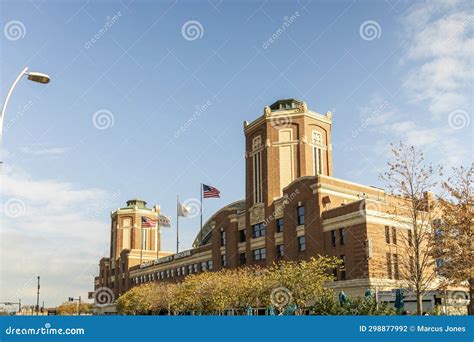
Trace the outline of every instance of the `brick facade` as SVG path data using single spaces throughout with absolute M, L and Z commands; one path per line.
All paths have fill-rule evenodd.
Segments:
M 398 201 L 380 189 L 337 179 L 332 176 L 331 113 L 321 114 L 308 110 L 306 103 L 291 99 L 279 101 L 264 109 L 264 114 L 251 123 L 244 122 L 244 132 L 246 139 L 246 172 L 245 199 L 226 206 L 209 218 L 204 227 L 204 244 L 197 235 L 192 249 L 177 255 L 161 251 L 159 242 L 146 251 L 140 251 L 139 244 L 141 231 L 139 224 L 141 215 L 153 217 L 157 209 L 148 209 L 143 201 L 129 201 L 127 207 L 112 213 L 111 242 L 110 258 L 101 258 L 99 275 L 95 280 L 95 288 L 110 287 L 117 297 L 132 286 L 149 281 L 180 281 L 188 274 L 206 270 L 255 264 L 265 266 L 279 260 L 300 260 L 319 255 L 326 255 L 344 258 L 346 270 L 337 272 L 338 281 L 330 285 L 354 295 L 362 295 L 366 289 L 376 286 L 380 289 L 390 290 L 400 286 L 400 281 L 395 278 L 393 264 L 391 276 L 387 271 L 387 254 L 403 254 L 402 244 L 386 243 L 385 227 L 395 228 L 399 234 L 406 234 L 406 228 L 390 218 L 388 213 Z M 130 218 L 131 235 L 125 235 L 132 240 L 124 242 L 124 218 Z M 283 231 L 278 233 L 277 229 L 283 222 Z M 150 238 L 154 241 L 153 231 Z

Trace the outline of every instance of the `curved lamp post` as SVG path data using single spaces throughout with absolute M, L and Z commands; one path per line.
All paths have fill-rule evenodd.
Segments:
M 50 82 L 50 78 L 48 75 L 38 72 L 29 72 L 26 66 L 17 77 L 10 88 L 5 99 L 0 116 L 0 149 L 2 144 L 3 132 L 3 121 L 7 106 L 12 93 L 18 83 L 22 77 L 22 76 L 26 75 L 28 79 L 34 82 L 46 84 Z

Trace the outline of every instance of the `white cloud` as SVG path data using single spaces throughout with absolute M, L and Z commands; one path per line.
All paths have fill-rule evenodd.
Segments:
M 406 33 L 405 37 L 408 47 L 404 63 L 411 61 L 415 63 L 410 70 L 404 82 L 408 97 L 416 103 L 420 103 L 426 105 L 432 115 L 436 118 L 446 117 L 449 113 L 455 110 L 468 108 L 471 102 L 470 87 L 473 83 L 472 62 L 472 56 L 474 40 L 472 37 L 474 16 L 470 10 L 469 2 L 452 1 L 448 2 L 423 3 L 412 6 L 402 20 Z
M 472 58 L 474 42 L 472 38 L 474 17 L 467 7 L 466 2 L 450 1 L 441 3 L 425 2 L 416 4 L 410 7 L 399 22 L 405 31 L 402 37 L 407 48 L 400 67 L 400 84 L 406 89 L 395 98 L 384 99 L 375 93 L 367 106 L 360 109 L 361 115 L 370 133 L 379 135 L 380 139 L 373 149 L 376 154 L 386 156 L 386 150 L 380 146 L 386 146 L 391 142 L 403 141 L 404 143 L 418 147 L 431 156 L 434 162 L 443 164 L 447 167 L 456 166 L 472 159 L 472 147 L 466 136 L 472 139 L 468 125 L 461 130 L 454 129 L 449 119 L 450 113 L 457 111 L 472 115 L 473 102 L 471 95 L 474 76 L 472 69 Z M 383 108 L 376 116 L 374 108 Z
M 50 180 L 42 180 L 34 179 L 21 169 L 5 167 L 2 182 L 2 230 L 0 236 L 1 254 L 0 296 L 6 300 L 16 300 L 21 297 L 24 304 L 34 304 L 35 298 L 36 275 L 42 275 L 42 299 L 50 306 L 63 302 L 67 297 L 81 295 L 83 299 L 93 287 L 93 276 L 97 271 L 97 262 L 103 256 L 108 254 L 109 224 L 108 219 L 109 211 L 116 207 L 118 203 L 110 203 L 107 199 L 113 198 L 106 191 L 94 188 L 82 189 L 72 184 Z M 14 212 L 13 203 L 19 211 Z

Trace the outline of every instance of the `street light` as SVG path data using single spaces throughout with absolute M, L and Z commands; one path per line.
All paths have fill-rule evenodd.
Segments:
M 37 83 L 46 84 L 50 82 L 50 78 L 48 75 L 38 72 L 28 72 L 29 68 L 25 67 L 17 77 L 10 88 L 5 99 L 0 116 L 0 146 L 3 135 L 3 121 L 7 106 L 12 93 L 18 83 L 22 77 L 22 76 L 26 75 L 28 79 L 32 81 Z
M 47 75 L 43 73 L 35 72 L 30 72 L 28 75 L 28 79 L 32 81 L 44 84 L 46 84 L 50 82 L 50 77 Z
M 73 302 L 77 300 L 78 301 L 77 308 L 77 315 L 80 315 L 81 298 L 81 297 L 80 295 L 78 298 L 70 297 L 68 299 L 69 302 Z

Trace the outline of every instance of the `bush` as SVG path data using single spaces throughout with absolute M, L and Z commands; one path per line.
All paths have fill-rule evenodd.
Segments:
M 316 315 L 396 315 L 396 309 L 389 307 L 387 303 L 382 302 L 377 304 L 376 300 L 373 298 L 364 298 L 348 299 L 348 301 L 342 305 L 334 295 L 328 292 L 323 296 L 317 299 L 312 308 L 312 313 Z

